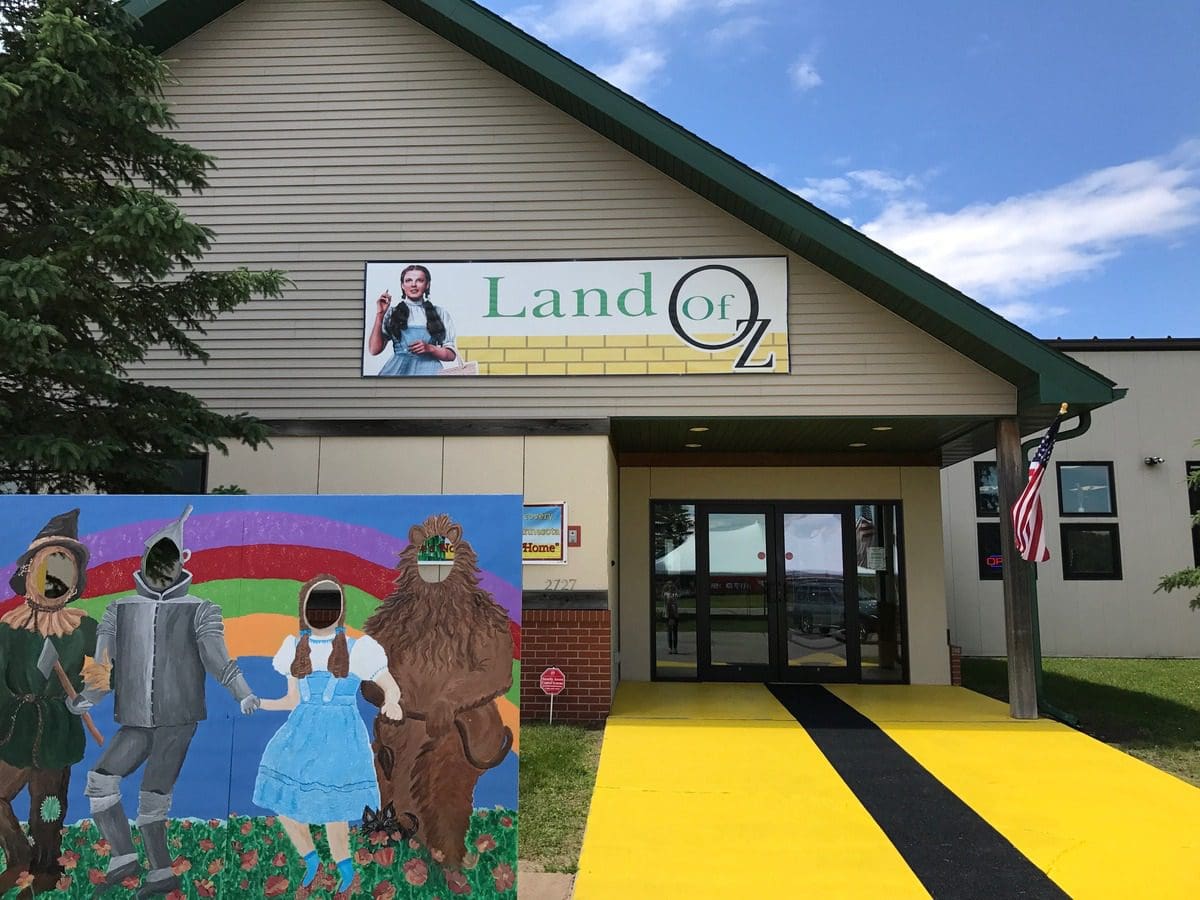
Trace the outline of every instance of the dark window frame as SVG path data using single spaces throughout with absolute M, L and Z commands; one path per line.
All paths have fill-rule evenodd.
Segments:
M 1096 460 L 1068 460 L 1056 462 L 1056 487 L 1058 498 L 1059 513 L 1061 518 L 1116 518 L 1118 514 L 1117 499 L 1115 481 L 1115 467 L 1112 461 Z M 1108 478 L 1110 505 L 1110 512 L 1097 512 L 1093 511 L 1075 512 L 1066 510 L 1064 500 L 1062 486 L 1062 470 L 1064 466 L 1073 467 L 1082 466 L 1105 467 L 1108 471 Z
M 1002 555 L 1002 534 L 1000 530 L 1000 521 L 994 522 L 977 522 L 977 561 L 979 580 L 984 581 L 998 581 L 1003 579 L 1003 567 L 995 569 L 985 566 L 985 555 L 983 551 L 984 535 L 985 530 L 995 529 L 997 536 L 997 544 L 1001 546 Z
M 184 496 L 207 494 L 209 477 L 209 453 L 197 453 L 181 458 L 165 460 L 174 466 L 186 462 L 200 462 L 200 469 L 199 490 L 183 492 Z M 180 471 L 180 475 L 184 474 Z
M 1200 488 L 1193 488 L 1185 483 L 1188 491 L 1189 503 L 1189 510 L 1193 518 L 1200 510 Z M 1200 524 L 1192 524 L 1191 528 L 1194 559 L 1195 566 L 1200 568 Z M 1185 462 L 1185 471 L 1188 478 L 1195 472 L 1200 470 L 1200 461 L 1190 460 Z
M 1094 522 L 1092 523 L 1060 523 L 1060 554 L 1062 562 L 1063 581 L 1123 581 L 1122 554 L 1120 540 L 1119 524 L 1115 522 Z M 1082 574 L 1071 572 L 1069 567 L 1068 534 L 1074 531 L 1106 531 L 1111 534 L 1114 557 L 1113 574 Z
M 997 508 L 995 512 L 987 511 L 982 508 L 980 488 L 980 471 L 985 467 L 991 467 L 996 474 L 998 486 L 998 463 L 994 461 L 976 461 L 973 466 L 974 480 L 973 484 L 976 515 L 980 518 L 999 518 L 999 502 L 998 491 L 996 499 Z

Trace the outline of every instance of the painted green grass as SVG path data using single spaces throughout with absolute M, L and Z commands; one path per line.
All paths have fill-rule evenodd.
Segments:
M 275 818 L 231 817 L 226 821 L 172 821 L 169 832 L 169 844 L 176 858 L 174 867 L 184 886 L 168 900 L 201 898 L 268 897 L 333 899 L 338 881 L 321 828 L 313 831 L 324 865 L 310 889 L 299 888 L 305 866 Z M 448 881 L 426 849 L 415 841 L 397 842 L 382 834 L 365 834 L 356 828 L 351 831 L 351 848 L 357 876 L 348 896 L 385 900 L 461 896 L 494 900 L 515 900 L 517 825 L 514 810 L 476 810 L 465 841 L 472 850 L 462 877 Z M 107 866 L 110 850 L 94 824 L 86 820 L 65 829 L 61 861 L 66 870 L 55 891 L 37 895 L 48 900 L 80 900 L 91 897 Z M 104 895 L 112 900 L 127 900 L 136 896 L 136 880 Z M 20 889 L 12 889 L 4 898 L 16 898 Z
M 573 873 L 577 871 L 584 830 L 596 775 L 603 732 L 574 726 L 535 724 L 523 724 L 521 732 L 520 792 L 522 813 L 519 847 L 520 859 L 543 871 Z
M 1044 660 L 1044 698 L 1056 707 L 1077 717 L 1082 731 L 1196 785 L 1200 785 L 1200 659 L 1090 659 L 1056 658 Z M 998 699 L 1007 700 L 1006 662 L 1002 659 L 963 659 L 963 685 Z

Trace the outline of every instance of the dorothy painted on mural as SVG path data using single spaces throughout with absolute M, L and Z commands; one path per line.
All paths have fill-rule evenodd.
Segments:
M 331 575 L 320 575 L 303 584 L 299 598 L 299 636 L 287 636 L 273 659 L 274 670 L 287 678 L 288 690 L 283 698 L 263 701 L 263 709 L 291 711 L 287 720 L 267 745 L 259 768 L 253 796 L 255 804 L 275 812 L 306 865 L 302 887 L 311 886 L 321 863 L 308 826 L 324 824 L 332 858 L 340 879 L 337 892 L 349 891 L 354 879 L 348 823 L 379 807 L 380 797 L 368 734 L 355 700 L 362 681 L 374 681 L 384 692 L 383 716 L 401 721 L 400 690 L 389 671 L 385 650 L 369 636 L 352 639 L 345 634 L 345 599 L 343 585 Z

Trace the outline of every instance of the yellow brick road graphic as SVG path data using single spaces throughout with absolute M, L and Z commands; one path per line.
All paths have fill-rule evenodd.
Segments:
M 461 361 L 477 363 L 480 375 L 635 375 L 658 374 L 727 374 L 735 371 L 734 364 L 745 350 L 741 344 L 722 351 L 704 351 L 691 347 L 673 335 L 590 335 L 586 336 L 529 336 L 460 337 L 457 342 Z M 749 363 L 761 365 L 774 356 L 774 366 L 749 370 L 761 373 L 788 372 L 788 352 L 786 335 L 781 332 L 765 334 Z M 700 341 L 715 344 L 729 339 L 728 335 L 695 335 Z

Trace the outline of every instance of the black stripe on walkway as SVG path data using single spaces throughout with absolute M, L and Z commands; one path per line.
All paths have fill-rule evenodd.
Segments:
M 975 900 L 986 897 L 1063 898 L 1069 896 L 1004 837 L 918 763 L 874 723 L 819 685 L 768 685 L 769 689 L 808 733 L 833 767 L 889 838 L 929 893 L 938 900 Z

